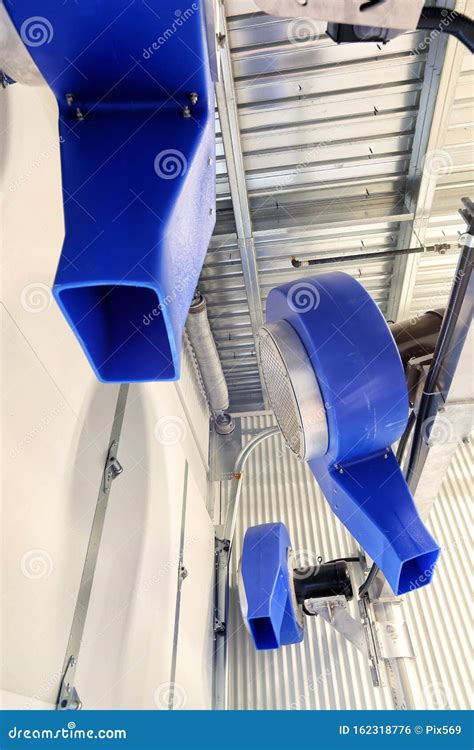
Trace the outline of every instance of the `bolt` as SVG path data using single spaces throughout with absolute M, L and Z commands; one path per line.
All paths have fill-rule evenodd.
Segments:
M 213 213 L 213 208 L 210 208 L 209 211 L 209 215 L 212 215 Z
M 188 105 L 187 105 L 183 108 L 182 113 L 183 117 L 186 118 L 191 118 L 191 111 Z
M 78 121 L 82 121 L 84 118 L 84 114 L 80 108 L 78 106 L 76 109 L 76 118 Z
M 470 437 L 466 436 L 462 438 L 462 443 L 466 445 L 467 444 L 469 444 L 469 438 Z
M 71 93 L 67 93 L 65 97 L 67 105 L 70 106 L 71 106 L 74 101 L 74 94 Z
M 216 34 L 216 36 L 218 47 L 222 48 L 223 47 L 225 43 L 226 35 L 220 32 Z
M 342 474 L 344 473 L 344 470 L 341 468 L 339 468 L 339 473 Z
M 189 94 L 189 98 L 192 105 L 196 105 L 198 101 L 198 95 L 196 92 L 192 92 Z
M 211 166 L 213 162 L 212 158 L 210 155 L 208 158 L 208 162 L 207 162 L 209 166 Z
M 389 455 L 390 454 L 386 453 L 384 455 L 384 459 L 388 459 Z

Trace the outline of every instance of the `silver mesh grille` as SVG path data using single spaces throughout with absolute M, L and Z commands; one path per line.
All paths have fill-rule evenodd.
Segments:
M 288 447 L 302 460 L 305 455 L 304 433 L 300 415 L 290 377 L 282 355 L 274 339 L 267 329 L 261 329 L 259 337 L 259 349 L 261 366 L 268 396 L 277 421 Z

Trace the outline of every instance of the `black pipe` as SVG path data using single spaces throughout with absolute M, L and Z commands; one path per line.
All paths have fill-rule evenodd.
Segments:
M 420 454 L 423 440 L 423 431 L 426 420 L 431 414 L 433 407 L 433 399 L 440 399 L 442 394 L 437 393 L 437 387 L 440 374 L 442 370 L 445 357 L 449 354 L 453 336 L 472 274 L 473 254 L 473 247 L 468 243 L 462 250 L 448 304 L 439 335 L 431 366 L 426 379 L 422 396 L 420 402 L 409 459 L 407 473 L 407 480 L 409 484 L 413 477 Z
M 398 323 L 390 325 L 390 328 L 401 357 L 403 365 L 405 370 L 410 359 L 426 356 L 434 352 L 442 322 L 444 313 L 444 309 L 429 311 L 418 317 Z
M 471 53 L 474 52 L 474 21 L 467 17 L 455 11 L 448 11 L 445 9 L 429 7 L 430 8 L 423 8 L 417 28 L 423 30 L 428 30 L 437 31 L 441 33 L 447 33 L 455 37 L 465 45 L 469 49 Z

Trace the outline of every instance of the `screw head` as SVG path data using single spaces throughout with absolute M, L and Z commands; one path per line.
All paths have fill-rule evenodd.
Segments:
M 192 92 L 189 94 L 189 98 L 190 100 L 192 105 L 193 105 L 197 104 L 198 100 L 198 96 L 197 92 Z
M 191 111 L 188 105 L 187 105 L 183 108 L 182 113 L 183 117 L 186 118 L 191 118 Z

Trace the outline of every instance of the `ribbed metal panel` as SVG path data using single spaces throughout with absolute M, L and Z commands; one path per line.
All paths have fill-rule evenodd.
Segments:
M 292 254 L 303 259 L 396 248 L 401 225 L 412 218 L 405 206 L 407 175 L 427 57 L 427 49 L 412 53 L 424 34 L 404 34 L 385 46 L 372 44 L 336 45 L 325 35 L 312 34 L 306 42 L 296 38 L 294 21 L 263 15 L 250 0 L 227 1 L 228 39 L 231 51 L 245 173 L 251 213 L 263 310 L 271 287 L 319 272 L 333 270 L 334 266 L 294 269 L 291 265 Z M 262 394 L 247 298 L 241 264 L 219 123 L 216 115 L 218 191 L 217 224 L 199 284 L 208 301 L 209 316 L 229 386 L 232 410 L 239 411 L 262 409 Z M 363 260 L 338 267 L 360 279 L 385 313 L 393 269 L 392 259 Z
M 255 451 L 247 464 L 235 539 L 231 576 L 231 604 L 229 634 L 229 707 L 239 709 L 371 709 L 394 708 L 387 689 L 373 688 L 366 661 L 356 649 L 318 618 L 306 618 L 305 642 L 274 652 L 255 652 L 239 611 L 236 587 L 237 568 L 244 533 L 247 527 L 255 524 L 281 520 L 287 525 L 295 550 L 306 559 L 320 555 L 326 560 L 357 553 L 356 543 L 331 511 L 307 466 L 297 461 L 283 446 L 279 436 L 266 441 Z M 468 557 L 472 524 L 469 507 L 472 493 L 470 452 L 468 446 L 461 446 L 454 460 L 433 511 L 430 526 L 444 550 L 433 585 L 406 596 L 406 613 L 417 656 L 411 673 L 416 683 L 412 689 L 419 708 L 464 708 L 469 706 L 471 682 L 471 623 L 467 614 L 471 610 L 471 597 L 465 573 L 473 567 Z M 244 441 L 260 430 L 273 424 L 273 417 L 260 415 L 242 419 Z
M 236 590 L 237 565 L 244 533 L 248 526 L 266 522 L 282 520 L 287 526 L 298 558 L 308 560 L 320 555 L 326 560 L 357 553 L 357 545 L 331 511 L 306 464 L 300 463 L 285 447 L 279 436 L 266 441 L 255 450 L 247 465 L 235 538 L 231 578 L 231 606 L 229 632 L 229 707 L 237 709 L 338 709 L 393 708 L 388 690 L 373 688 L 367 664 L 359 652 L 319 618 L 306 618 L 305 642 L 273 652 L 256 652 L 245 628 L 239 611 Z M 243 419 L 243 436 L 246 441 L 257 431 L 274 424 L 272 416 L 256 416 Z
M 416 698 L 420 708 L 437 709 L 472 709 L 473 684 L 472 663 L 473 631 L 473 603 L 472 572 L 473 526 L 472 499 L 473 492 L 472 473 L 472 450 L 470 444 L 460 446 L 454 457 L 438 498 L 431 512 L 429 525 L 442 550 L 435 577 L 432 585 L 418 590 L 406 598 L 405 612 L 417 654 L 414 671 L 418 682 Z
M 412 312 L 416 313 L 431 308 L 445 305 L 451 286 L 459 254 L 456 248 L 459 235 L 465 231 L 465 225 L 458 212 L 461 205 L 461 198 L 465 196 L 473 198 L 474 190 L 474 57 L 466 50 L 463 56 L 462 70 L 456 86 L 455 97 L 444 139 L 442 149 L 429 157 L 439 174 L 426 236 L 426 244 L 443 243 L 453 243 L 453 249 L 445 255 L 421 257 L 418 267 L 412 303 Z

